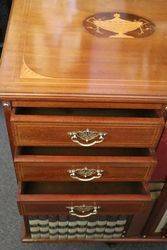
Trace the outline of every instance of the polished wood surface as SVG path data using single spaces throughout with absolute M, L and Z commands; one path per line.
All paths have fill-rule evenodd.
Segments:
M 112 0 L 96 1 L 88 0 L 85 2 L 81 0 L 62 0 L 61 2 L 54 0 L 35 0 L 14 0 L 7 37 L 4 50 L 0 72 L 0 94 L 3 98 L 7 97 L 16 98 L 58 98 L 62 97 L 67 98 L 77 98 L 83 101 L 85 97 L 91 98 L 98 97 L 102 100 L 106 99 L 119 101 L 121 100 L 141 102 L 147 97 L 147 102 L 166 102 L 167 91 L 166 58 L 165 53 L 167 46 L 164 40 L 166 33 L 167 2 L 164 0 L 147 0 L 133 1 L 124 0 L 116 1 Z M 111 12 L 117 14 L 118 19 L 115 24 L 119 27 L 119 32 L 126 29 L 118 24 L 120 20 L 119 13 L 126 13 L 122 17 L 121 22 L 125 23 L 125 19 L 129 20 L 128 14 L 139 16 L 136 20 L 142 22 L 136 30 L 142 33 L 144 20 L 154 24 L 155 28 L 154 32 L 148 36 L 134 39 L 117 37 L 98 37 L 91 34 L 84 28 L 83 21 L 90 16 L 101 13 Z M 102 32 L 99 25 L 96 21 L 97 31 Z M 107 27 L 108 23 L 104 23 L 103 30 Z M 107 19 L 110 25 L 110 19 Z

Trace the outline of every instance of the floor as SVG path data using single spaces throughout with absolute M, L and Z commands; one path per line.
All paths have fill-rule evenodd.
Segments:
M 123 244 L 116 244 L 109 247 L 105 244 L 100 243 L 98 244 L 51 244 L 22 244 L 20 240 L 21 219 L 18 213 L 16 201 L 17 187 L 16 182 L 9 145 L 6 128 L 4 122 L 4 118 L 1 106 L 0 109 L 0 250 L 27 250 L 25 249 L 34 250 L 48 250 L 52 249 L 61 250 L 97 250 L 106 250 L 110 249 L 117 250 L 163 250 L 167 250 L 167 245 L 161 244 Z

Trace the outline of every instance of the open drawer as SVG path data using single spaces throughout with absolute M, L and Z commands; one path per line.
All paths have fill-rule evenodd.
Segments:
M 77 146 L 84 147 L 90 147 L 94 146 L 105 147 L 155 147 L 158 142 L 164 126 L 164 120 L 161 114 L 155 110 L 144 110 L 140 109 L 136 110 L 128 109 L 97 109 L 61 108 L 57 109 L 51 108 L 13 108 L 11 116 L 11 122 L 15 143 L 18 146 L 68 146 L 73 147 Z
M 132 182 L 98 183 L 82 183 L 82 184 L 75 182 L 76 183 L 58 182 L 25 182 L 20 184 L 18 198 L 18 202 L 19 210 L 22 215 L 47 215 L 51 214 L 74 215 L 78 217 L 88 217 L 92 215 L 103 214 L 129 214 L 131 215 L 140 212 L 144 207 L 145 203 L 151 200 L 149 192 L 146 185 L 140 182 Z
M 74 148 L 38 147 L 20 147 L 17 152 L 14 159 L 18 181 L 65 181 L 69 182 L 73 181 L 84 182 L 95 182 L 118 181 L 147 181 L 150 177 L 156 164 L 156 160 L 154 154 L 147 149 L 123 148 Z

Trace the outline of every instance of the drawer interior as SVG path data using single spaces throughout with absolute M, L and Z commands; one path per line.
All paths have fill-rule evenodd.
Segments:
M 66 156 L 150 156 L 151 154 L 149 150 L 150 149 L 144 148 L 79 148 L 71 147 L 73 148 L 67 147 L 19 147 L 17 153 L 17 155 L 41 155 Z
M 18 115 L 49 115 L 68 116 L 85 116 L 114 117 L 144 117 L 155 118 L 159 117 L 158 113 L 156 110 L 150 109 L 117 109 L 103 108 L 99 109 L 93 108 L 43 108 L 33 107 L 35 108 L 27 107 L 19 107 L 15 108 L 15 114 Z
M 127 194 L 136 195 L 143 195 L 147 194 L 147 192 L 141 182 L 127 182 L 105 183 L 82 183 L 82 186 L 80 183 L 54 182 L 23 182 L 21 193 L 24 194 L 39 194 L 37 195 L 44 194 L 64 194 L 73 195 L 77 194 L 82 195 L 114 195 L 129 195 Z

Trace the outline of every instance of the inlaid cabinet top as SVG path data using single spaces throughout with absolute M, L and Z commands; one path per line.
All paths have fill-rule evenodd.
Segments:
M 100 98 L 104 99 L 107 97 L 114 100 L 156 101 L 163 102 L 167 99 L 167 0 L 84 0 L 14 0 L 6 39 L 3 53 L 0 71 L 0 97 L 33 98 Z

